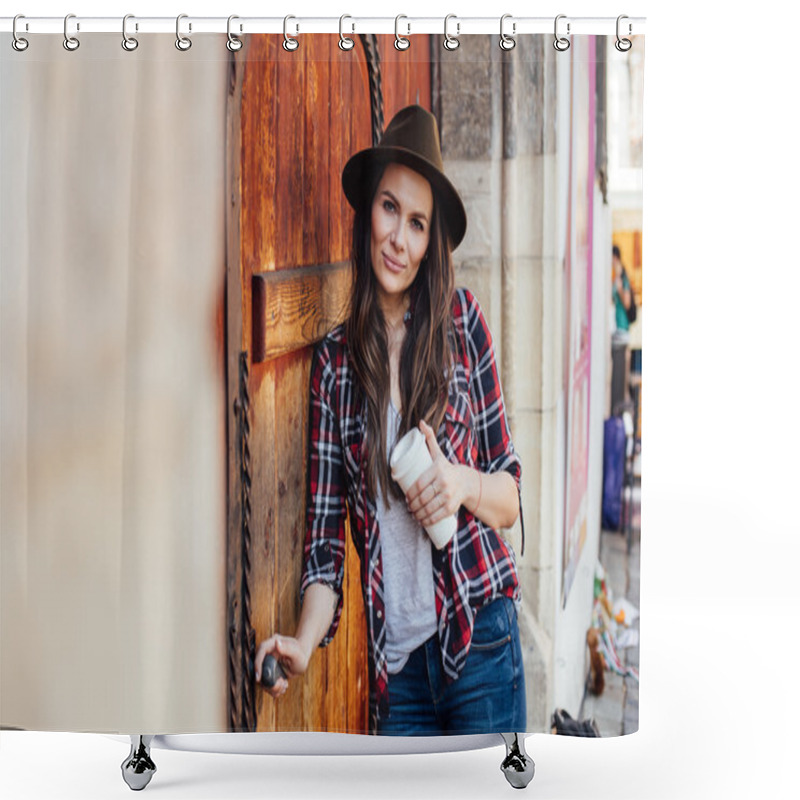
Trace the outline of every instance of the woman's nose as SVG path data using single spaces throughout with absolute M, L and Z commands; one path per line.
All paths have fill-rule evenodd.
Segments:
M 403 227 L 401 223 L 397 223 L 391 231 L 391 241 L 395 248 L 399 250 L 403 250 L 405 245 L 403 233 Z

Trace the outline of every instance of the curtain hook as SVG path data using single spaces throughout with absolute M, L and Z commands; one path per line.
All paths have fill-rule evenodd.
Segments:
M 456 14 L 449 14 L 445 17 L 444 24 L 444 37 L 443 46 L 446 50 L 451 51 L 455 50 L 460 46 L 460 42 L 457 37 L 460 33 L 460 22 L 456 21 L 456 36 L 451 36 L 448 32 L 448 23 L 450 19 L 456 18 Z
M 404 51 L 410 48 L 410 39 L 400 36 L 399 31 L 399 21 L 402 19 L 408 19 L 406 15 L 402 14 L 397 16 L 395 19 L 395 38 L 394 47 L 399 51 Z M 407 23 L 408 31 L 407 33 L 410 35 L 410 23 Z
M 287 15 L 284 19 L 284 37 L 283 48 L 287 51 L 292 52 L 299 48 L 299 43 L 298 39 L 290 36 L 287 31 L 287 27 L 289 19 L 295 19 L 297 18 L 291 15 Z M 299 26 L 296 26 L 296 27 L 299 32 Z
M 75 18 L 76 14 L 66 14 L 64 22 L 64 38 L 63 47 L 70 52 L 77 50 L 80 45 L 79 41 L 76 37 L 68 35 L 68 23 L 71 18 Z M 79 30 L 79 24 L 76 22 L 76 30 Z
M 232 15 L 228 17 L 227 26 L 227 36 L 228 40 L 225 46 L 232 52 L 237 52 L 242 48 L 243 43 L 239 37 L 232 33 L 231 28 L 231 24 L 234 19 L 239 19 L 238 15 Z M 242 29 L 240 24 L 240 33 Z
M 507 18 L 512 18 L 512 14 L 505 14 L 501 17 L 500 24 L 500 38 L 499 45 L 502 50 L 508 51 L 514 48 L 516 44 L 516 40 L 511 37 L 517 33 L 516 32 L 516 23 L 512 21 L 512 36 L 508 36 L 504 32 L 504 23 Z
M 343 24 L 345 19 L 352 19 L 351 15 L 345 14 L 340 17 L 339 24 L 339 33 L 340 39 L 338 45 L 341 50 L 346 51 L 352 50 L 355 45 L 353 38 L 345 37 L 343 31 Z
M 122 41 L 121 45 L 124 50 L 131 52 L 137 49 L 139 43 L 137 38 L 127 35 L 127 21 L 134 18 L 133 14 L 128 14 L 123 17 L 122 28 Z M 138 31 L 138 24 L 136 27 Z
M 182 19 L 188 18 L 188 14 L 179 14 L 176 20 L 176 40 L 175 45 L 178 50 L 183 51 L 187 51 L 192 45 L 191 39 L 181 34 L 180 27 L 180 23 Z M 191 32 L 191 23 L 188 28 Z
M 570 42 L 567 38 L 558 36 L 558 24 L 560 19 L 567 19 L 565 14 L 556 15 L 554 27 L 554 40 L 553 45 L 556 50 L 560 52 L 566 51 L 570 46 Z M 567 21 L 567 33 L 569 36 L 570 30 L 570 23 Z
M 27 49 L 29 45 L 28 40 L 19 36 L 17 32 L 17 21 L 20 19 L 25 19 L 24 15 L 19 14 L 14 17 L 12 27 L 12 46 L 15 51 L 21 52 Z M 26 28 L 27 30 L 27 23 Z
M 615 48 L 620 52 L 626 52 L 631 49 L 632 43 L 630 39 L 624 38 L 620 39 L 620 22 L 624 19 L 629 19 L 627 15 L 621 15 L 617 18 L 616 27 L 616 37 Z M 628 25 L 628 33 L 631 34 L 632 30 L 630 22 Z

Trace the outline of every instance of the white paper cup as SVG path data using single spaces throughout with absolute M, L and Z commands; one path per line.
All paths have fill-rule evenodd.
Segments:
M 419 429 L 413 428 L 395 445 L 390 461 L 392 477 L 406 494 L 426 469 L 432 465 L 432 460 L 426 444 L 425 437 Z M 430 527 L 425 527 L 427 532 L 437 549 L 443 549 L 453 537 L 457 528 L 457 517 L 454 515 L 441 520 Z

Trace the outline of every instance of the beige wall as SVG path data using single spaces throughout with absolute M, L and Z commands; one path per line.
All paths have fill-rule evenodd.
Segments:
M 223 730 L 225 717 L 224 608 L 225 454 L 221 313 L 224 281 L 224 133 L 227 56 L 223 37 L 204 36 L 186 53 L 177 52 L 172 35 L 147 36 L 134 54 L 122 51 L 118 35 L 91 35 L 74 54 L 64 51 L 61 36 L 35 36 L 25 54 L 3 47 L 0 103 L 2 146 L 2 217 L 0 221 L 1 453 L 0 516 L 0 724 L 22 728 L 136 732 Z

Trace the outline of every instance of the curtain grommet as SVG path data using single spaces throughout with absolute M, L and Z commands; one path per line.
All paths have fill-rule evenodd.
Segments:
M 444 38 L 443 45 L 444 49 L 452 52 L 460 46 L 460 40 L 457 38 L 460 32 L 460 22 L 456 21 L 456 35 L 454 36 L 450 35 L 448 31 L 448 23 L 450 19 L 456 19 L 456 14 L 449 14 L 445 16 L 444 25 Z
M 19 52 L 23 52 L 28 48 L 29 44 L 28 40 L 19 36 L 17 29 L 17 23 L 19 19 L 25 19 L 25 15 L 18 14 L 13 18 L 12 29 L 12 46 L 15 51 Z
M 338 45 L 341 50 L 346 52 L 352 50 L 355 46 L 355 41 L 351 38 L 345 36 L 343 30 L 344 20 L 353 18 L 348 14 L 340 16 L 339 25 L 339 40 Z
M 570 42 L 568 38 L 561 36 L 559 36 L 558 29 L 559 20 L 568 18 L 563 13 L 556 16 L 554 24 L 554 39 L 553 46 L 557 51 L 562 52 L 568 50 L 570 46 Z M 570 33 L 570 23 L 567 21 L 566 30 L 568 36 Z
M 616 37 L 615 48 L 620 52 L 628 52 L 632 46 L 632 41 L 627 38 L 621 38 L 620 33 L 620 24 L 623 19 L 629 19 L 627 15 L 621 15 L 617 18 L 616 25 Z M 632 31 L 632 27 L 630 23 L 628 25 L 628 34 L 630 35 Z
M 394 45 L 395 49 L 402 52 L 408 50 L 411 45 L 410 39 L 407 36 L 410 35 L 410 23 L 407 24 L 408 30 L 406 38 L 399 34 L 399 23 L 401 19 L 407 19 L 406 15 L 402 14 L 395 17 L 395 40 Z
M 243 42 L 239 37 L 232 33 L 231 24 L 234 19 L 239 19 L 238 15 L 232 15 L 228 17 L 227 26 L 227 38 L 226 47 L 231 52 L 237 52 L 243 48 Z M 241 25 L 240 27 L 240 33 L 241 31 Z
M 283 47 L 287 52 L 295 52 L 299 47 L 299 42 L 297 38 L 293 37 L 288 34 L 288 21 L 296 19 L 293 15 L 288 15 L 284 18 L 283 33 L 284 36 Z M 298 31 L 300 26 L 296 26 Z
M 128 35 L 127 30 L 127 21 L 134 18 L 133 14 L 128 14 L 123 17 L 122 28 L 122 40 L 121 45 L 124 50 L 128 52 L 134 52 L 138 47 L 139 43 L 137 38 Z M 136 28 L 138 31 L 138 24 Z
M 180 24 L 182 19 L 188 18 L 188 14 L 179 14 L 176 20 L 176 40 L 175 45 L 178 50 L 184 52 L 190 49 L 192 45 L 192 40 L 187 36 L 182 35 L 180 29 Z M 189 30 L 191 33 L 191 24 L 189 24 Z
M 504 32 L 504 24 L 506 19 L 512 18 L 512 14 L 505 14 L 501 17 L 500 24 L 500 35 L 499 46 L 502 51 L 511 51 L 516 45 L 516 41 L 513 37 L 516 33 L 516 23 L 512 21 L 512 35 L 510 36 Z
M 74 36 L 70 36 L 68 32 L 68 24 L 70 19 L 76 18 L 76 14 L 66 14 L 64 21 L 64 35 L 63 48 L 70 52 L 73 52 L 79 48 L 80 42 L 78 38 Z M 76 24 L 76 31 L 80 30 L 78 22 Z

